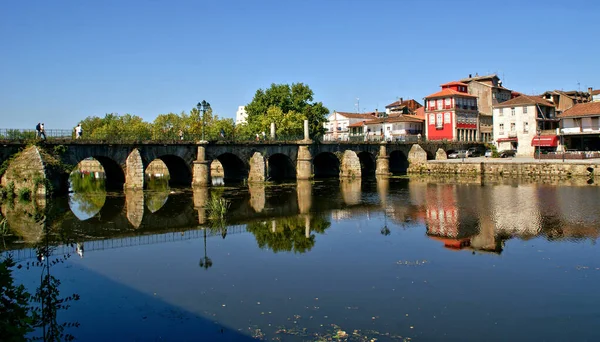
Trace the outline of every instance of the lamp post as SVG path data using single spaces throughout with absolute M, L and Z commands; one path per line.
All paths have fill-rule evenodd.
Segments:
M 205 112 L 210 109 L 210 104 L 204 100 L 203 101 L 198 103 L 197 106 L 198 111 L 201 112 L 202 112 L 202 141 L 205 141 Z
M 207 258 L 206 244 L 206 240 L 207 236 L 206 231 L 207 227 L 203 228 L 204 238 L 204 257 L 200 259 L 199 266 L 205 269 L 206 270 L 211 267 L 212 267 L 212 261 L 208 256 Z

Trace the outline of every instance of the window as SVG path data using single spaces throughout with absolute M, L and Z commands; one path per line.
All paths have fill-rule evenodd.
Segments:
M 435 123 L 435 114 L 430 114 L 429 117 L 429 125 L 434 125 Z
M 523 106 L 523 114 L 527 114 L 527 106 Z
M 443 115 L 442 113 L 438 113 L 436 116 L 436 128 L 439 129 L 443 129 Z
M 494 99 L 496 99 L 496 93 L 492 93 L 493 100 Z
M 451 113 L 445 113 L 444 116 L 444 123 L 447 124 L 451 124 Z
M 511 116 L 515 116 L 516 112 L 514 107 L 512 107 L 511 110 Z
M 439 109 L 443 108 L 442 99 L 438 99 L 437 102 L 437 109 Z
M 529 126 L 528 122 L 524 122 L 523 125 L 523 133 L 528 133 L 529 131 Z M 524 108 L 526 108 L 525 106 Z
M 499 116 L 503 116 L 503 108 L 499 108 Z
M 501 123 L 499 125 L 499 134 L 504 134 L 504 125 L 505 124 Z
M 514 122 L 510 124 L 510 131 L 513 132 L 516 130 L 516 125 Z

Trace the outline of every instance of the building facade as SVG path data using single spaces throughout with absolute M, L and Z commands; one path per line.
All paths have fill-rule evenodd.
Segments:
M 587 103 L 577 104 L 560 114 L 561 124 L 561 132 L 563 136 L 564 144 L 566 149 L 585 151 L 600 151 L 600 102 L 591 102 Z
M 452 82 L 441 85 L 441 91 L 430 95 L 425 98 L 426 103 L 425 108 L 425 133 L 428 140 L 474 141 L 479 141 L 478 126 L 478 114 L 477 97 L 468 93 L 468 85 L 461 82 Z
M 328 116 L 327 121 L 323 123 L 325 130 L 324 141 L 345 141 L 349 140 L 350 132 L 350 125 L 378 118 L 379 114 L 378 112 L 357 113 L 341 112 L 334 111 L 333 113 Z
M 235 120 L 236 125 L 246 123 L 247 121 L 247 114 L 245 110 L 245 106 L 239 106 L 237 111 L 236 112 L 236 122 Z
M 386 106 L 385 110 L 387 114 L 414 114 L 418 108 L 424 107 L 420 103 L 413 99 L 407 100 L 400 98 L 399 100 L 392 103 Z
M 478 100 L 479 118 L 479 140 L 486 142 L 493 141 L 493 106 L 508 100 L 512 99 L 512 91 L 503 87 L 502 82 L 496 74 L 474 77 L 470 76 L 459 81 L 468 85 L 468 93 L 477 96 Z
M 533 156 L 537 148 L 550 151 L 556 151 L 559 144 L 559 137 L 556 130 L 559 126 L 559 120 L 555 113 L 555 107 L 553 103 L 537 96 L 532 96 L 522 95 L 512 99 L 493 106 L 494 140 L 497 144 L 498 151 L 515 149 L 518 156 Z

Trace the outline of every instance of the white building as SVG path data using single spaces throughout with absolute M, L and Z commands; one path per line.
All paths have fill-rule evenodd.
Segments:
M 559 116 L 561 120 L 561 130 L 564 139 L 564 143 L 568 149 L 584 151 L 600 151 L 600 102 L 579 103 L 565 111 Z
M 245 110 L 245 106 L 239 106 L 237 111 L 236 114 L 236 119 L 235 121 L 236 125 L 246 123 L 247 121 L 247 114 Z
M 324 137 L 324 141 L 334 141 L 338 140 L 345 141 L 349 140 L 349 126 L 356 123 L 376 119 L 378 114 L 377 112 L 362 113 L 334 112 L 327 117 L 327 121 L 323 124 L 326 131 Z
M 382 140 L 383 138 L 388 141 L 416 141 L 419 136 L 424 137 L 423 131 L 424 123 L 424 119 L 416 117 L 415 115 L 395 115 L 393 114 L 388 117 L 381 117 L 366 121 L 362 121 L 349 125 L 350 131 L 350 137 L 355 136 L 362 137 L 366 140 Z
M 493 106 L 493 128 L 494 140 L 499 151 L 513 149 L 515 148 L 517 156 L 534 156 L 537 145 L 543 150 L 556 151 L 559 143 L 559 137 L 557 133 L 557 129 L 559 125 L 559 120 L 555 114 L 555 107 L 553 103 L 537 96 L 532 96 L 522 95 L 510 100 L 497 104 Z M 540 134 L 538 137 L 538 130 Z

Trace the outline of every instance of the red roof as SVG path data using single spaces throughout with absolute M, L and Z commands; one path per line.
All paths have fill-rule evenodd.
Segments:
M 413 111 L 422 106 L 421 104 L 413 99 L 408 99 L 410 100 L 405 100 L 401 101 L 399 100 L 392 103 L 384 107 L 387 108 L 401 106 L 406 106 L 411 110 Z
M 595 89 L 597 90 L 592 90 L 591 94 L 594 95 L 600 95 L 600 89 Z
M 374 118 L 376 113 L 375 112 L 361 113 L 338 112 L 337 112 L 337 114 L 341 115 L 347 118 L 361 119 L 365 119 L 369 120 Z
M 472 95 L 462 92 L 457 91 L 449 88 L 445 88 L 440 91 L 436 93 L 430 95 L 425 98 L 447 97 L 450 96 L 455 96 L 457 95 L 465 97 L 477 98 L 477 96 Z
M 419 107 L 415 112 L 415 117 L 421 119 L 421 120 L 425 120 L 426 116 L 425 115 L 425 107 Z
M 446 87 L 455 85 L 460 86 L 468 87 L 468 84 L 462 82 L 456 81 L 453 81 L 439 85 L 442 87 Z
M 521 95 L 511 99 L 494 105 L 494 107 L 508 107 L 528 105 L 542 105 L 547 106 L 554 107 L 554 103 L 547 100 L 538 96 Z
M 561 113 L 558 117 L 562 118 L 567 117 L 573 117 L 596 116 L 600 116 L 600 102 L 590 102 L 586 103 L 579 103 Z

